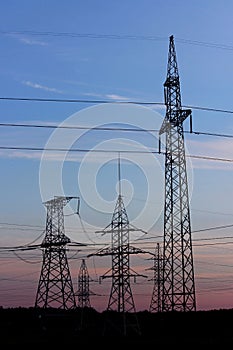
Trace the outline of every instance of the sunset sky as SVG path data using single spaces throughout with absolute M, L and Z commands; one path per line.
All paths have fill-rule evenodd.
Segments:
M 131 244 L 148 252 L 132 258 L 131 265 L 138 273 L 148 275 L 131 282 L 137 310 L 148 309 L 153 287 L 152 255 L 157 243 L 162 243 L 164 192 L 164 155 L 150 153 L 158 150 L 158 131 L 165 115 L 163 86 L 166 76 L 169 36 L 174 35 L 181 86 L 182 104 L 192 109 L 193 134 L 189 133 L 189 121 L 184 122 L 190 202 L 197 304 L 197 309 L 233 308 L 233 210 L 232 206 L 233 184 L 233 109 L 232 91 L 233 71 L 233 50 L 232 1 L 136 0 L 88 0 L 48 1 L 11 0 L 2 2 L 0 17 L 0 157 L 1 164 L 0 181 L 1 186 L 0 219 L 0 303 L 3 307 L 22 306 L 33 306 L 41 267 L 41 249 L 27 250 L 14 249 L 23 245 L 40 244 L 44 236 L 46 213 L 44 202 L 57 195 L 80 196 L 80 217 L 75 214 L 77 202 L 74 198 L 65 209 L 65 232 L 73 241 L 87 244 L 82 249 L 70 248 L 68 254 L 74 285 L 77 290 L 77 276 L 82 258 L 85 258 L 91 279 L 91 305 L 100 311 L 106 308 L 112 280 L 105 280 L 99 285 L 99 279 L 111 266 L 110 257 L 86 257 L 109 244 L 111 236 L 98 233 L 110 223 L 118 192 L 117 157 L 121 151 L 121 184 L 124 201 L 130 222 L 140 230 L 130 233 Z

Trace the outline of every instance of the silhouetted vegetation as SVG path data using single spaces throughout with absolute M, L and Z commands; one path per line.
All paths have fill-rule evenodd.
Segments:
M 233 344 L 232 320 L 233 316 L 233 309 L 223 309 L 217 310 L 192 312 L 152 313 L 144 311 L 133 314 L 124 315 L 114 312 L 104 312 L 100 313 L 91 308 L 69 310 L 29 308 L 0 308 L 1 322 L 1 345 L 41 345 L 45 344 L 64 345 L 102 345 L 108 345 L 111 347 L 117 344 L 144 345 L 182 345 L 209 344 L 228 345 Z

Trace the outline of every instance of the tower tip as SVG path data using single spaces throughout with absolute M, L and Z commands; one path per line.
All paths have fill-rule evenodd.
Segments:
M 118 195 L 121 196 L 121 166 L 120 161 L 121 163 L 120 155 L 120 151 L 118 154 L 118 187 L 119 185 L 118 189 L 119 191 Z

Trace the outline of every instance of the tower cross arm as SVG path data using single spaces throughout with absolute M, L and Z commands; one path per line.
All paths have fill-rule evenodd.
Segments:
M 112 255 L 119 254 L 119 251 L 122 247 L 122 253 L 133 254 L 137 254 L 150 253 L 139 248 L 134 247 L 129 245 L 122 245 L 114 248 L 109 247 L 101 249 L 94 253 L 89 254 L 87 257 L 98 256 Z
M 161 135 L 169 131 L 171 126 L 178 126 L 182 125 L 186 118 L 188 118 L 192 113 L 191 109 L 183 109 L 185 110 L 179 109 L 181 110 L 173 111 L 173 116 L 172 118 L 168 118 L 168 116 L 166 115 L 159 131 L 159 135 Z
M 97 256 L 112 255 L 112 251 L 111 253 L 112 249 L 109 247 L 105 248 L 103 248 L 94 253 L 88 254 L 87 257 Z
M 128 253 L 131 254 L 138 254 L 147 253 L 147 252 L 139 248 L 134 247 L 132 246 L 128 246 Z
M 169 123 L 166 116 L 163 121 L 162 125 L 159 131 L 159 135 L 161 135 L 166 132 L 167 132 L 168 127 L 169 125 Z
M 179 124 L 182 124 L 185 119 L 189 116 L 190 116 L 192 112 L 191 109 L 184 109 L 186 110 L 181 110 L 180 115 L 178 121 Z

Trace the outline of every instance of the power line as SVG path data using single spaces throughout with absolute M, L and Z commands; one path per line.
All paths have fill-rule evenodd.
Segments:
M 41 245 L 39 243 L 38 245 L 28 246 L 24 247 L 24 246 L 1 247 L 0 246 L 0 250 L 2 250 L 7 253 L 11 253 L 11 252 L 15 254 L 16 251 L 27 251 L 41 249 Z M 226 241 L 224 242 L 218 242 L 198 243 L 194 243 L 193 246 L 198 247 L 210 246 L 225 245 L 229 245 L 233 244 L 233 241 Z M 229 239 L 233 239 L 233 237 L 225 236 L 227 237 L 219 237 L 205 238 L 201 238 L 193 241 L 198 241 L 196 242 L 202 241 L 219 240 L 228 238 Z M 145 244 L 141 249 L 147 250 L 154 249 L 154 245 L 153 247 L 147 247 Z M 86 252 L 95 250 L 93 249 L 85 249 Z M 106 244 L 99 244 L 99 246 L 106 246 Z M 139 244 L 143 245 L 146 242 L 142 242 Z M 155 242 L 149 242 L 154 244 L 158 242 L 157 241 Z M 74 249 L 72 251 L 76 252 L 78 251 Z M 88 246 L 88 243 L 84 245 Z M 89 253 L 87 256 L 90 255 Z M 82 258 L 77 258 L 80 259 Z
M 0 123 L 0 127 L 12 127 L 33 128 L 63 129 L 80 130 L 87 130 L 108 131 L 112 131 L 133 132 L 145 132 L 158 133 L 160 129 L 143 129 L 127 127 L 111 127 L 97 126 L 93 127 L 85 126 L 67 125 L 63 125 L 57 124 L 58 125 L 50 124 L 43 124 L 11 123 Z M 209 136 L 221 137 L 226 138 L 233 138 L 233 134 L 226 134 L 216 133 L 197 131 L 191 131 L 187 130 L 183 133 L 198 135 Z
M 133 150 L 127 150 L 95 149 L 82 149 L 76 148 L 72 149 L 62 148 L 55 148 L 35 147 L 31 147 L 11 146 L 0 146 L 0 150 L 14 150 L 35 151 L 40 151 L 47 152 L 45 151 L 52 152 L 52 151 L 59 152 L 78 152 L 83 153 L 87 152 L 98 153 L 125 153 L 130 154 L 128 153 L 135 154 L 159 154 L 164 155 L 164 152 L 162 152 L 154 150 L 147 151 Z M 186 157 L 197 159 L 226 162 L 231 163 L 233 162 L 233 159 L 214 157 L 198 155 L 186 155 Z
M 190 132 L 192 131 L 184 131 L 184 133 L 194 134 L 196 135 L 211 136 L 217 137 L 228 138 L 233 138 L 233 135 L 232 134 L 228 134 L 212 133 L 208 132 L 194 131 Z
M 192 233 L 196 233 L 208 231 L 211 231 L 215 230 L 224 229 L 228 228 L 233 227 L 233 224 L 228 224 L 230 225 L 226 225 L 216 226 L 211 227 L 195 230 L 193 230 Z M 226 239 L 231 238 L 233 237 L 226 236 L 222 236 L 220 237 L 216 237 L 193 239 L 194 240 L 198 241 L 202 240 L 221 239 Z M 149 237 L 138 238 L 137 241 L 141 241 L 153 239 L 157 238 L 161 238 L 164 236 L 160 235 L 155 236 Z
M 207 107 L 195 106 L 183 105 L 183 107 L 191 109 L 201 110 L 206 111 L 213 112 L 217 112 L 224 113 L 233 114 L 233 111 L 231 110 L 222 109 Z
M 12 223 L 4 222 L 0 222 L 0 225 L 7 225 L 14 226 L 27 227 L 36 228 L 34 227 L 39 228 L 43 227 L 45 226 L 34 225 L 24 224 Z
M 233 45 L 224 44 L 218 43 L 208 42 L 193 40 L 178 38 L 176 38 L 176 41 L 183 44 L 188 44 L 202 46 L 210 48 L 214 48 L 226 50 L 233 50 Z
M 152 35 L 122 34 L 111 34 L 89 33 L 65 32 L 40 31 L 22 30 L 24 31 L 0 31 L 0 35 L 23 35 L 38 36 L 57 37 L 74 38 L 78 39 L 82 38 L 93 39 L 98 39 L 119 40 L 125 40 L 156 41 L 167 41 L 166 37 Z M 196 45 L 210 48 L 214 48 L 226 50 L 233 50 L 233 45 L 224 44 L 212 42 L 207 42 L 195 40 L 180 38 L 176 38 L 176 41 L 182 44 Z
M 70 99 L 48 98 L 37 98 L 17 97 L 0 97 L 0 100 L 16 101 L 35 102 L 46 102 L 67 103 L 76 103 L 97 104 L 128 104 L 145 105 L 149 105 L 153 106 L 154 105 L 165 106 L 165 102 L 147 101 L 136 101 L 130 100 L 126 101 L 104 100 L 106 99 L 101 100 L 81 99 Z M 182 105 L 182 107 L 186 108 L 212 112 L 216 112 L 229 114 L 233 114 L 233 110 L 223 109 L 208 107 L 197 106 L 187 105 Z
M 161 152 L 153 150 L 149 151 L 125 150 L 117 150 L 105 149 L 107 150 L 101 149 L 83 149 L 75 148 L 71 149 L 65 148 L 56 148 L 36 147 L 30 147 L 12 146 L 0 146 L 0 149 L 5 150 L 17 150 L 36 151 L 47 151 L 66 152 L 78 152 L 85 153 L 83 152 L 103 153 L 130 153 L 139 154 L 137 153 L 146 154 L 163 154 L 163 152 Z
M 122 101 L 102 100 L 97 100 L 77 99 L 68 99 L 48 98 L 35 98 L 17 97 L 0 97 L 0 100 L 18 101 L 33 102 L 53 102 L 72 103 L 78 103 L 97 104 L 114 103 L 131 104 L 144 104 L 151 105 L 149 104 L 156 105 L 164 105 L 164 103 L 154 102 L 147 102 L 127 101 Z
M 27 244 L 19 246 L 8 246 L 0 247 L 0 250 L 8 252 L 23 251 L 32 250 L 36 249 L 41 248 L 41 244 L 33 245 L 30 243 L 31 244 Z M 86 243 L 72 242 L 67 246 L 79 247 L 79 249 L 81 245 L 82 248 L 94 246 L 98 246 L 107 247 L 106 243 Z M 201 238 L 194 239 L 192 240 L 198 242 L 203 241 L 213 241 L 225 239 L 232 239 L 233 237 L 231 236 L 221 236 L 217 237 L 213 237 Z M 229 225 L 219 226 L 198 230 L 192 232 L 194 233 L 218 229 L 222 228 L 222 229 L 230 227 L 233 227 L 233 224 Z M 196 246 L 217 245 L 220 244 L 232 244 L 233 242 L 233 241 L 228 242 L 209 243 L 193 244 Z M 136 244 L 146 244 L 145 240 L 150 239 L 158 238 L 162 238 L 164 236 L 157 236 L 155 237 L 143 238 L 141 242 L 137 242 Z M 93 251 L 94 248 L 88 248 L 84 250 L 86 251 L 90 250 Z M 154 249 L 154 247 L 149 248 L 145 246 L 144 248 L 147 249 Z M 149 243 L 157 243 L 156 241 L 152 241 Z
M 230 242 L 223 242 L 211 243 L 207 243 L 193 244 L 193 246 L 211 246 L 220 245 L 224 245 L 233 244 L 233 241 L 228 241 Z
M 138 40 L 159 41 L 164 41 L 168 39 L 166 37 L 154 36 L 141 35 L 113 34 L 107 34 L 89 33 L 85 33 L 65 32 L 39 31 L 33 31 L 25 30 L 23 31 L 0 31 L 0 34 L 5 35 L 21 35 L 42 36 L 60 37 L 79 38 L 100 39 L 105 39 L 126 40 Z
M 7 123 L 0 123 L 0 127 L 14 127 L 33 128 L 41 128 L 60 129 L 69 129 L 76 130 L 74 129 L 83 130 L 89 130 L 108 131 L 118 131 L 137 132 L 159 132 L 159 130 L 157 129 L 142 129 L 132 128 L 116 127 L 118 128 L 110 127 L 97 127 L 79 126 L 63 125 L 43 124 L 27 124 Z
M 233 159 L 222 158 L 216 157 L 203 156 L 195 155 L 186 155 L 186 157 L 197 159 L 208 160 L 214 161 L 227 162 L 232 163 L 233 161 Z
M 228 228 L 233 227 L 233 224 L 229 224 L 229 225 L 216 226 L 203 229 L 195 230 L 191 232 L 194 233 L 206 231 L 215 230 Z M 227 236 L 226 238 L 228 238 Z

